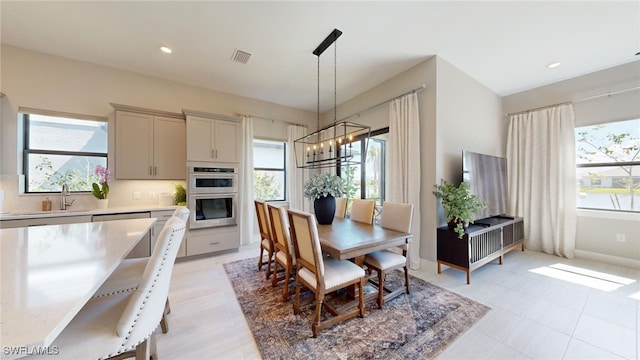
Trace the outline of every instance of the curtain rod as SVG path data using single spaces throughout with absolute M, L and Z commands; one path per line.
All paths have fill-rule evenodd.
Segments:
M 247 117 L 258 118 L 266 120 L 269 120 L 273 122 L 279 122 L 284 123 L 289 125 L 293 125 L 307 128 L 307 125 L 304 125 L 291 122 L 277 119 L 269 118 L 261 116 L 248 114 L 236 113 L 235 114 L 236 116 L 243 117 Z
M 588 101 L 596 99 L 603 97 L 608 97 L 625 93 L 637 90 L 640 90 L 640 86 L 616 91 L 610 92 L 582 98 L 571 101 L 568 101 L 560 103 L 545 106 L 531 109 L 512 113 L 505 114 L 505 116 L 509 116 L 526 113 L 534 111 L 541 110 L 557 106 L 569 104 L 574 104 Z
M 390 102 L 412 93 L 421 91 L 425 89 L 427 84 L 423 84 L 419 87 L 414 89 L 377 104 L 373 105 L 362 110 L 354 113 L 339 120 L 338 121 L 338 122 L 343 121 L 352 117 L 361 115 L 361 113 L 366 112 L 373 109 L 386 104 Z

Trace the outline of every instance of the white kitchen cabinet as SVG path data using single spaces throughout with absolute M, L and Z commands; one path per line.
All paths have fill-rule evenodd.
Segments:
M 236 119 L 224 116 L 183 110 L 186 114 L 187 132 L 187 161 L 212 162 L 235 163 L 240 162 L 241 127 L 241 123 Z
M 238 248 L 240 245 L 240 241 L 239 230 L 237 226 L 233 226 L 229 227 L 225 227 L 202 229 L 191 229 L 187 232 L 186 241 L 186 255 L 188 256 L 211 253 Z
M 116 165 L 115 178 L 120 179 L 149 179 L 182 180 L 186 178 L 186 124 L 181 114 L 156 111 L 115 104 L 111 105 L 116 109 L 115 136 L 116 151 L 115 158 Z

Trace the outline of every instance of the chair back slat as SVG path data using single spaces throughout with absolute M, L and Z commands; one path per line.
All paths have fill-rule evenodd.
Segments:
M 352 201 L 350 217 L 352 220 L 369 224 L 372 224 L 373 220 L 375 202 L 374 200 L 354 199 Z
M 380 223 L 381 227 L 402 232 L 411 233 L 413 214 L 413 204 L 397 203 L 388 201 L 384 201 Z
M 293 254 L 293 248 L 290 235 L 289 227 L 289 223 L 286 211 L 283 207 L 276 206 L 269 204 L 267 208 L 269 213 L 271 226 L 275 244 L 277 249 L 284 252 L 285 252 L 286 256 L 291 259 Z
M 288 212 L 292 240 L 296 255 L 297 265 L 306 267 L 319 278 L 324 277 L 324 266 L 321 257 L 322 255 L 316 223 L 312 214 L 300 211 L 290 209 Z
M 173 268 L 178 251 L 186 229 L 185 222 L 176 217 L 171 217 L 166 223 L 159 235 L 156 245 L 143 273 L 139 286 L 132 294 L 119 320 L 116 331 L 119 335 L 125 337 L 121 350 L 125 351 L 138 345 L 132 341 L 147 337 L 156 329 L 162 317 L 168 293 Z
M 270 227 L 268 217 L 266 211 L 266 202 L 259 200 L 254 200 L 255 206 L 258 222 L 261 239 L 265 239 L 272 240 Z
M 344 218 L 346 214 L 347 202 L 348 199 L 343 197 L 337 197 L 339 198 L 335 198 L 336 204 L 335 213 L 335 217 L 342 218 Z

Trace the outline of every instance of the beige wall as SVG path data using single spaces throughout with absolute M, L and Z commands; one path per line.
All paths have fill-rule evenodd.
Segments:
M 314 113 L 165 80 L 111 68 L 30 51 L 2 44 L 1 58 L 2 92 L 7 96 L 2 100 L 0 141 L 2 152 L 0 156 L 0 187 L 5 190 L 5 210 L 20 210 L 29 211 L 38 210 L 44 195 L 17 195 L 21 144 L 18 140 L 22 134 L 17 119 L 18 106 L 109 117 L 112 132 L 114 113 L 110 103 L 115 103 L 178 113 L 185 109 L 235 116 L 238 112 L 307 125 L 316 123 L 316 117 Z M 126 205 L 145 205 L 157 203 L 159 192 L 172 192 L 174 181 L 115 181 L 111 183 L 110 204 L 115 206 Z M 255 119 L 255 137 L 286 138 L 286 125 L 277 121 L 277 126 L 272 126 L 270 120 Z M 77 200 L 72 209 L 89 209 L 93 207 L 93 198 L 87 194 L 71 196 Z M 133 191 L 141 191 L 141 199 L 133 201 Z M 110 142 L 110 153 L 113 153 L 114 142 Z M 149 197 L 150 192 L 156 192 L 156 198 Z M 54 208 L 58 206 L 57 197 L 54 201 Z M 114 164 L 109 158 L 110 168 Z
M 418 93 L 420 110 L 422 170 L 421 183 L 421 258 L 435 262 L 435 229 L 442 223 L 443 215 L 437 213 L 436 198 L 431 194 L 432 186 L 442 178 L 457 182 L 461 175 L 461 151 L 465 149 L 504 157 L 505 151 L 507 122 L 504 114 L 640 85 L 640 62 L 635 63 L 509 96 L 502 99 L 477 81 L 463 73 L 441 57 L 430 57 L 420 64 L 338 106 L 337 118 L 340 119 L 425 84 L 426 89 Z M 0 59 L 2 79 L 0 91 L 7 95 L 0 101 L 0 188 L 5 190 L 5 210 L 37 210 L 43 197 L 36 195 L 18 196 L 19 132 L 16 110 L 21 106 L 110 117 L 113 122 L 113 111 L 109 102 L 174 112 L 186 109 L 229 115 L 243 113 L 307 125 L 311 130 L 316 128 L 316 113 L 295 109 L 133 73 L 2 45 Z M 577 249 L 587 253 L 599 252 L 609 256 L 640 258 L 640 222 L 634 218 L 620 222 L 587 220 L 582 216 L 578 222 Z M 635 93 L 576 104 L 577 124 L 590 124 L 605 119 L 611 121 L 640 116 L 640 98 Z M 146 205 L 158 201 L 147 196 L 150 191 L 158 193 L 172 190 L 172 181 L 117 181 L 112 184 L 112 200 L 115 205 Z M 254 137 L 283 140 L 286 136 L 286 123 L 256 118 L 254 122 Z M 374 130 L 388 125 L 388 106 L 381 106 L 353 117 L 352 121 L 369 124 Z M 75 195 L 77 208 L 92 208 L 91 195 Z M 625 247 L 613 242 L 618 232 L 625 232 L 627 241 Z M 133 202 L 132 191 L 140 191 L 143 199 Z M 332 121 L 333 113 L 323 113 L 323 123 Z
M 445 216 L 441 207 L 436 207 L 437 202 L 431 192 L 434 184 L 439 183 L 441 179 L 457 183 L 462 180 L 462 150 L 466 150 L 498 156 L 505 156 L 506 133 L 501 125 L 501 100 L 499 96 L 485 86 L 461 71 L 445 60 L 439 57 L 437 63 L 436 112 L 436 164 L 435 175 L 430 185 L 423 190 L 433 204 L 430 208 L 431 212 L 437 210 L 437 227 L 445 224 Z M 426 260 L 435 261 L 435 254 L 436 244 L 435 240 L 436 232 L 434 227 L 430 235 L 434 240 L 427 245 L 435 252 Z
M 593 96 L 633 88 L 640 87 L 640 60 L 630 63 L 508 96 L 503 98 L 503 110 L 506 114 L 574 100 L 575 120 L 576 126 L 581 126 L 607 122 L 640 118 L 640 90 L 584 101 L 579 100 Z M 576 256 L 629 266 L 638 266 L 640 262 L 640 214 L 624 214 L 612 212 L 592 211 L 578 211 L 576 242 Z M 626 234 L 626 243 L 616 242 L 616 234 Z M 505 117 L 505 127 L 509 120 Z
M 421 225 L 420 254 L 421 258 L 431 262 L 436 261 L 436 229 L 444 220 L 436 214 L 437 202 L 431 192 L 434 184 L 441 178 L 453 181 L 461 177 L 461 153 L 463 148 L 498 155 L 504 154 L 505 135 L 501 128 L 501 106 L 500 97 L 450 64 L 443 58 L 434 56 L 395 77 L 348 101 L 338 107 L 338 119 L 342 118 L 416 88 L 424 84 L 426 88 L 418 93 L 420 121 L 421 163 Z M 388 106 L 380 106 L 350 119 L 353 121 L 370 125 L 373 130 L 388 126 Z

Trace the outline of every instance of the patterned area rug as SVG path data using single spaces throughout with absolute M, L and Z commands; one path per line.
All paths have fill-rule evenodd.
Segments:
M 313 293 L 307 292 L 301 297 L 302 313 L 293 315 L 293 294 L 287 303 L 282 303 L 282 281 L 273 289 L 270 280 L 266 282 L 264 271 L 257 272 L 257 258 L 232 262 L 224 265 L 227 275 L 231 282 L 245 316 L 264 359 L 425 359 L 434 358 L 458 337 L 489 311 L 488 307 L 412 276 L 410 295 L 404 294 L 385 304 L 381 311 L 373 301 L 367 304 L 365 318 L 356 317 L 337 324 L 320 332 L 316 339 L 312 338 L 311 325 L 313 321 Z M 387 278 L 393 288 L 403 284 L 403 271 L 392 271 Z M 329 316 L 323 309 L 323 316 Z

